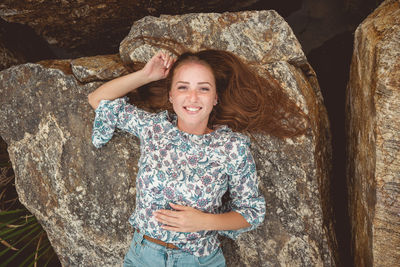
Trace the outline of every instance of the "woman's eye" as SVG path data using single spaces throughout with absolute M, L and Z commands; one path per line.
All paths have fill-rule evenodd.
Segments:
M 211 90 L 209 88 L 205 87 L 200 89 L 202 90 L 200 91 L 206 91 L 204 92 Z
M 180 90 L 184 90 L 188 87 L 184 86 L 180 86 L 176 89 Z

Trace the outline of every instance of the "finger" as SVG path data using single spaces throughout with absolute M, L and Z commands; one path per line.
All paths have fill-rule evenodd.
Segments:
M 170 59 L 170 55 L 168 54 L 166 54 L 164 60 L 164 67 L 168 68 L 169 67 L 168 63 Z
M 160 50 L 154 58 L 155 61 L 159 64 L 163 65 L 165 61 L 165 53 L 164 53 L 161 51 Z
M 172 57 L 171 57 L 168 59 L 167 68 L 170 68 L 174 62 L 176 60 Z
M 175 218 L 178 218 L 179 216 L 179 212 L 170 210 L 166 210 L 162 209 L 164 210 L 159 210 L 155 212 L 155 214 L 159 214 Z
M 161 213 L 157 213 L 156 215 L 155 213 L 155 219 L 159 222 L 164 224 L 176 226 L 180 225 L 179 221 L 181 221 L 178 218 L 169 216 Z
M 172 203 L 169 203 L 170 206 L 176 210 L 186 210 L 190 207 L 185 206 Z
M 177 218 L 167 216 L 160 214 L 159 214 L 155 216 L 155 218 L 157 221 L 166 225 L 173 226 L 175 227 L 180 226 L 179 221 Z

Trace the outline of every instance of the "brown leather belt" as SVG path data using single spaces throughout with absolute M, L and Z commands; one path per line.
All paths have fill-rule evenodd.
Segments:
M 143 238 L 151 242 L 165 247 L 169 249 L 174 249 L 178 250 L 179 248 L 176 246 L 170 243 L 167 243 L 157 239 L 155 239 L 146 235 L 143 235 Z M 139 233 L 140 231 L 137 229 L 135 230 Z

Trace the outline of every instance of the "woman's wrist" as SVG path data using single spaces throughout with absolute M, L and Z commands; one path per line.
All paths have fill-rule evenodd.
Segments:
M 250 226 L 251 226 L 245 219 L 242 215 L 237 212 L 233 211 L 228 212 L 220 214 L 216 214 L 206 213 L 204 217 L 204 226 L 205 230 L 211 231 L 222 230 L 237 230 L 242 228 L 246 228 Z
M 209 231 L 218 230 L 214 228 L 217 226 L 216 225 L 215 222 L 215 218 L 216 220 L 215 214 L 209 213 L 204 213 L 204 223 L 203 221 L 204 230 Z
M 136 78 L 140 84 L 141 85 L 137 87 L 139 87 L 147 84 L 157 80 L 147 73 L 144 69 L 140 69 L 134 73 L 136 76 Z

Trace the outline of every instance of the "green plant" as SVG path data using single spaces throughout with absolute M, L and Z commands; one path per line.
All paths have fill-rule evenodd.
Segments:
M 0 266 L 61 266 L 61 265 L 47 237 L 47 235 L 35 217 L 19 202 L 17 193 L 15 189 L 14 180 L 14 174 L 5 148 L 5 144 L 0 138 Z
M 47 266 L 55 255 L 44 231 L 34 216 L 30 214 L 26 209 L 16 209 L 18 210 L 4 211 L 0 212 L 0 241 L 3 247 L 0 252 L 1 266 L 14 266 L 18 264 L 18 266 L 36 266 L 39 261 L 41 266 Z

